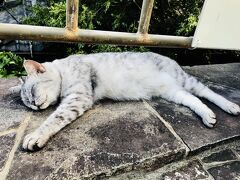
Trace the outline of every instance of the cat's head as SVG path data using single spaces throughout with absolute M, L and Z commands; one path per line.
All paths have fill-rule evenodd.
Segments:
M 22 85 L 20 95 L 21 93 L 21 98 L 24 104 L 28 107 L 35 110 L 48 108 L 48 106 L 56 103 L 60 95 L 61 87 L 61 78 L 60 74 L 54 66 L 50 63 L 46 63 L 42 64 L 32 60 L 25 60 L 23 65 L 28 75 L 27 76 L 24 80 Z

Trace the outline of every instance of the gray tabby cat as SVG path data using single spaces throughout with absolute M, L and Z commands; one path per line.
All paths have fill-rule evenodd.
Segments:
M 204 124 L 208 127 L 212 128 L 216 122 L 216 116 L 211 110 L 196 97 L 197 96 L 205 98 L 214 103 L 226 112 L 236 115 L 240 114 L 240 107 L 214 92 L 193 77 L 184 72 L 176 62 L 167 57 L 153 53 L 136 53 L 128 52 L 124 53 L 104 53 L 85 55 L 73 55 L 66 58 L 41 64 L 32 60 L 28 60 L 23 63 L 28 75 L 21 87 L 21 98 L 25 105 L 35 110 L 44 109 L 51 105 L 56 103 L 60 97 L 61 101 L 56 111 L 52 113 L 42 125 L 33 132 L 27 135 L 24 139 L 22 147 L 26 150 L 33 151 L 43 147 L 48 142 L 49 138 L 58 132 L 64 127 L 72 122 L 86 111 L 91 108 L 96 101 L 105 98 L 110 98 L 116 100 L 130 100 L 149 99 L 154 96 L 159 96 L 165 99 L 188 107 L 201 117 Z

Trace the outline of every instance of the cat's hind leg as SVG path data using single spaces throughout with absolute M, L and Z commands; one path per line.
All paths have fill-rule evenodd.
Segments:
M 180 87 L 176 87 L 174 88 L 170 88 L 172 89 L 160 95 L 165 99 L 174 102 L 178 104 L 181 104 L 188 107 L 201 117 L 203 122 L 206 126 L 211 128 L 215 125 L 216 121 L 216 116 L 212 111 L 212 110 L 208 108 L 205 104 L 201 102 L 202 101 L 190 93 L 183 89 L 178 88 Z
M 210 101 L 215 104 L 228 113 L 235 115 L 239 115 L 240 113 L 240 107 L 236 104 L 228 100 L 222 96 L 216 93 L 200 82 L 194 77 L 190 76 L 187 77 L 184 83 L 184 88 L 188 91 L 192 93 L 197 96 L 202 97 Z

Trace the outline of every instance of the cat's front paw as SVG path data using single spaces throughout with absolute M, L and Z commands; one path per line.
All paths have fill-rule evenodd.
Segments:
M 237 104 L 230 102 L 229 102 L 225 104 L 224 110 L 229 113 L 235 115 L 239 115 L 240 113 L 240 108 Z
M 216 120 L 216 115 L 211 111 L 210 111 L 205 114 L 204 115 L 202 118 L 203 123 L 208 127 L 211 128 L 213 128 L 217 121 Z
M 23 141 L 23 145 L 22 146 L 23 150 L 28 151 L 36 151 L 41 149 L 47 142 L 49 138 L 49 136 L 47 136 L 38 131 L 34 131 L 34 132 L 27 135 L 25 137 Z

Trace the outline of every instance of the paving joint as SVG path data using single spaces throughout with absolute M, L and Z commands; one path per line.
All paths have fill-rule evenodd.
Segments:
M 1 132 L 0 133 L 0 137 L 3 136 L 4 136 L 11 133 L 16 133 L 17 132 L 17 128 L 15 129 L 11 129 L 5 130 Z
M 4 180 L 6 179 L 8 174 L 11 167 L 11 165 L 13 161 L 15 153 L 19 147 L 19 146 L 21 142 L 21 140 L 24 134 L 25 130 L 26 129 L 31 118 L 32 113 L 30 112 L 29 112 L 18 128 L 14 144 L 8 156 L 8 158 L 6 162 L 4 167 L 0 173 L 0 176 L 2 180 Z
M 228 138 L 222 139 L 219 141 L 213 142 L 215 143 L 208 144 L 199 148 L 195 150 L 193 150 L 189 152 L 189 156 L 194 156 L 199 154 L 204 151 L 206 151 L 212 148 L 216 148 L 216 147 L 224 145 L 235 141 L 236 140 L 240 140 L 240 136 L 236 135 L 237 136 L 233 136 Z
M 171 123 L 169 123 L 162 118 L 164 117 L 161 117 L 159 113 L 146 101 L 144 99 L 143 102 L 146 108 L 156 116 L 157 116 L 157 117 L 167 128 L 176 138 L 178 140 L 185 146 L 186 154 L 185 152 L 185 157 L 188 156 L 188 155 L 190 152 L 191 151 L 188 145 L 184 142 L 182 138 L 178 135 L 170 124 Z
M 228 164 L 239 160 L 226 160 L 228 161 L 215 162 L 209 163 L 205 163 L 203 162 L 207 170 L 211 168 L 223 165 Z
M 207 178 L 210 180 L 215 180 L 215 179 L 210 173 L 208 170 L 210 168 L 207 168 L 206 163 L 202 162 L 201 158 L 197 157 L 196 159 L 202 166 L 202 167 L 207 173 L 209 177 Z

